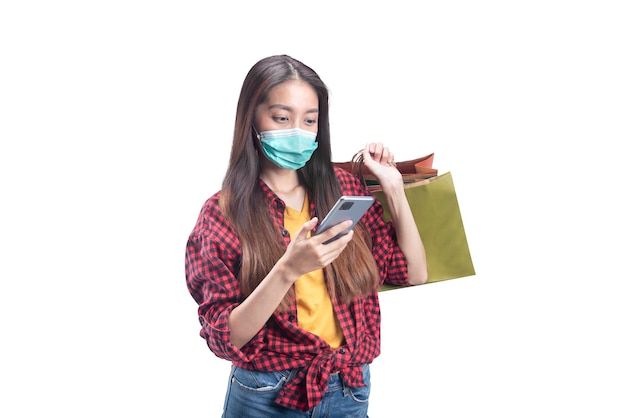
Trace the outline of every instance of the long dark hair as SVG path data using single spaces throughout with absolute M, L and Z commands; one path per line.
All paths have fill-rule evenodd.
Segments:
M 265 197 L 259 185 L 261 166 L 258 145 L 252 129 L 256 108 L 267 100 L 271 89 L 286 81 L 296 79 L 303 80 L 313 87 L 317 93 L 319 106 L 317 142 L 318 147 L 307 164 L 297 172 L 299 179 L 309 194 L 311 201 L 315 203 L 317 215 L 321 220 L 326 215 L 341 193 L 341 188 L 332 164 L 329 121 L 329 94 L 326 86 L 313 69 L 287 55 L 276 55 L 259 60 L 249 71 L 243 83 L 237 107 L 233 140 L 229 163 L 222 186 L 220 204 L 223 212 L 238 234 L 242 249 L 242 257 L 238 274 L 243 296 L 247 297 L 265 277 L 285 251 L 284 240 L 266 208 Z M 357 224 L 353 239 L 341 255 L 329 266 L 325 268 L 325 275 L 330 295 L 346 302 L 375 290 L 379 282 L 379 275 L 371 251 L 371 239 L 362 226 Z M 284 309 L 294 301 L 292 289 L 283 300 L 278 309 Z

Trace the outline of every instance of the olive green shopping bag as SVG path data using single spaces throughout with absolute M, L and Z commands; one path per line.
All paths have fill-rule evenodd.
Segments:
M 438 170 L 433 167 L 434 153 L 411 160 L 396 162 L 396 166 L 405 180 L 404 189 L 415 221 L 420 233 L 426 252 L 429 277 L 427 283 L 436 282 L 475 275 L 475 272 L 461 215 L 455 187 L 450 172 L 438 175 Z M 383 206 L 385 220 L 390 221 L 386 200 L 376 180 L 363 164 L 361 150 L 353 156 L 352 161 L 333 163 L 338 167 L 349 171 L 357 176 Z M 380 287 L 380 291 L 401 288 L 396 286 L 386 285 Z
M 470 252 L 451 172 L 449 172 L 418 182 L 405 184 L 405 192 L 424 245 L 427 259 L 429 277 L 427 283 L 436 282 L 475 275 L 475 271 Z M 385 220 L 389 222 L 388 207 L 382 191 L 373 191 L 374 195 L 381 203 L 385 211 Z M 388 290 L 398 288 L 393 286 L 385 285 L 380 290 Z

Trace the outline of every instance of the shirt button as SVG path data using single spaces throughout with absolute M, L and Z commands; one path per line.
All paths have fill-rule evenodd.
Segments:
M 345 354 L 345 350 L 344 348 L 340 348 L 339 351 L 340 354 Z
M 289 315 L 289 321 L 294 321 L 295 319 L 295 315 Z
M 287 230 L 283 230 L 281 234 L 282 234 L 283 237 L 285 237 L 289 234 Z

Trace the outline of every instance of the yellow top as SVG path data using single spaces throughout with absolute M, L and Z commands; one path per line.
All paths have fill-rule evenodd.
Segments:
M 317 335 L 322 338 L 333 348 L 339 347 L 343 341 L 343 334 L 333 309 L 324 278 L 322 268 L 300 276 L 295 283 L 298 323 L 301 328 Z M 288 207 L 285 208 L 284 221 L 285 228 L 293 238 L 303 224 L 310 219 L 308 196 L 306 196 L 301 211 Z

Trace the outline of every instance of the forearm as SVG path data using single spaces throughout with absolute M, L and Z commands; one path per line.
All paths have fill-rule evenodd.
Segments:
M 399 187 L 385 192 L 385 196 L 388 206 L 389 213 L 394 225 L 399 246 L 407 261 L 408 269 L 408 280 L 410 284 L 415 285 L 426 283 L 428 276 L 425 249 L 403 188 Z
M 271 316 L 297 277 L 296 277 L 279 263 L 277 263 L 267 276 L 245 300 L 231 312 L 229 319 L 229 325 L 231 332 L 230 340 L 233 345 L 240 348 L 253 338 L 264 325 Z

